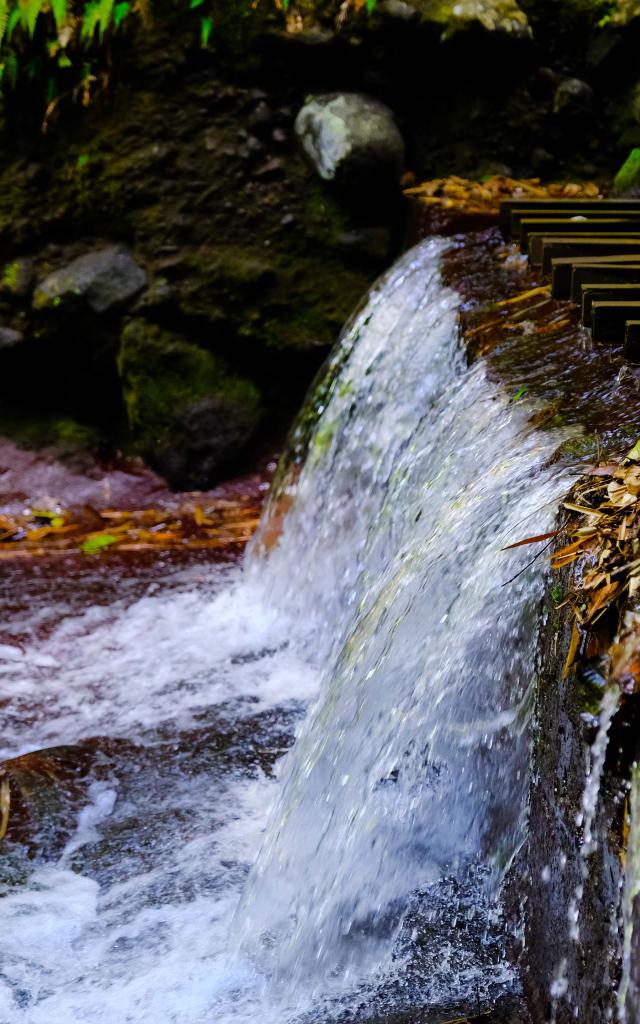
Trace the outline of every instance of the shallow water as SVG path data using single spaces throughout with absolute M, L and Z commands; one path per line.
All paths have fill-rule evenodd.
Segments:
M 5 844 L 2 862 L 5 892 L 0 940 L 0 1020 L 31 1024 L 135 1024 L 364 1019 L 409 1008 L 486 1007 L 518 989 L 501 902 L 501 882 L 524 836 L 537 613 L 546 568 L 525 546 L 505 554 L 504 544 L 552 528 L 557 504 L 576 472 L 550 458 L 575 427 L 537 428 L 535 394 L 517 400 L 492 379 L 482 361 L 467 368 L 457 333 L 458 295 L 440 279 L 439 262 L 446 243 L 434 239 L 413 249 L 391 270 L 349 327 L 334 357 L 335 369 L 307 410 L 308 457 L 283 476 L 246 564 L 158 569 L 152 580 L 98 591 L 90 577 L 57 590 L 54 616 L 46 592 L 8 617 L 0 659 L 0 699 L 3 709 L 2 757 L 58 746 L 62 775 L 74 761 L 83 766 L 65 799 L 56 796 L 56 829 L 45 799 L 34 835 Z M 292 502 L 279 543 L 265 554 L 281 509 Z

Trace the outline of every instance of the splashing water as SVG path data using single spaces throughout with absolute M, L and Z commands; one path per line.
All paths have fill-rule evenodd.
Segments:
M 504 555 L 504 544 L 552 528 L 557 503 L 571 477 L 549 459 L 566 434 L 534 427 L 529 396 L 515 403 L 488 377 L 481 361 L 468 368 L 459 350 L 456 323 L 457 295 L 441 283 L 438 266 L 445 242 L 431 239 L 407 253 L 378 285 L 345 333 L 304 422 L 311 422 L 305 466 L 295 465 L 274 495 L 243 575 L 227 570 L 205 584 L 170 578 L 157 592 L 72 614 L 44 639 L 6 645 L 0 694 L 6 702 L 5 756 L 44 745 L 78 744 L 98 735 L 101 771 L 59 856 L 31 864 L 10 853 L 1 939 L 0 1018 L 24 1024 L 133 1024 L 278 1021 L 365 1017 L 384 989 L 386 1006 L 443 1006 L 471 996 L 482 1000 L 515 983 L 504 949 L 499 886 L 524 836 L 531 691 L 543 568 L 524 547 Z M 292 498 L 280 542 L 265 556 L 271 526 Z M 303 708 L 319 692 L 290 755 L 273 767 L 298 730 Z
M 640 988 L 638 944 L 640 939 L 640 927 L 638 899 L 640 892 L 640 769 L 636 763 L 632 771 L 629 795 L 628 816 L 629 826 L 625 864 L 625 878 L 622 904 L 623 924 L 623 955 L 622 974 L 618 992 L 619 1017 L 621 1022 L 632 1022 L 636 1020 L 640 1009 Z
M 589 873 L 589 858 L 596 849 L 597 839 L 594 828 L 611 724 L 620 704 L 620 691 L 617 687 L 610 687 L 605 691 L 601 703 L 597 733 L 589 753 L 589 761 L 582 801 L 582 805 L 576 821 L 577 826 L 582 829 L 582 843 L 580 851 L 581 863 L 580 869 L 582 881 L 578 885 L 569 906 L 568 913 L 570 938 L 577 943 L 580 938 L 580 907 L 582 900 L 585 882 Z

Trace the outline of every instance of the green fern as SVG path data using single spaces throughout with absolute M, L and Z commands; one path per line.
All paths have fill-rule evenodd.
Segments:
M 11 39 L 17 26 L 21 23 L 21 12 L 19 6 L 15 6 L 10 14 L 6 30 L 6 36 L 7 40 Z
M 42 11 L 45 4 L 45 0 L 24 0 L 20 5 L 20 18 L 28 36 L 33 37 L 37 21 L 39 16 Z
M 92 40 L 98 28 L 100 42 L 102 41 L 111 21 L 114 7 L 114 0 L 92 0 L 86 7 L 81 32 L 82 39 Z
M 8 24 L 9 16 L 9 4 L 8 0 L 0 0 L 0 42 L 4 39 Z
M 9 48 L 4 48 L 0 57 L 0 84 L 5 85 L 6 82 L 10 88 L 15 88 L 18 75 L 18 61 L 15 51 Z
M 51 7 L 58 32 L 65 23 L 67 18 L 67 0 L 50 0 Z

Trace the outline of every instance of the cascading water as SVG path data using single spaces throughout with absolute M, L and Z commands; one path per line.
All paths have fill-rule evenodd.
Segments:
M 640 1011 L 640 925 L 638 896 L 640 895 L 640 770 L 637 764 L 633 766 L 630 786 L 628 810 L 629 829 L 627 843 L 624 890 L 622 907 L 624 936 L 623 941 L 623 956 L 622 975 L 618 993 L 619 1012 L 620 1020 L 629 1024 L 636 1020 Z
M 210 582 L 170 577 L 158 591 L 74 614 L 45 634 L 3 648 L 4 755 L 104 736 L 102 777 L 93 783 L 75 830 L 58 856 L 28 864 L 16 849 L 6 854 L 4 922 L 0 935 L 0 1020 L 29 1024 L 136 1024 L 310 1020 L 367 1019 L 383 1010 L 452 1006 L 474 997 L 479 1007 L 516 984 L 506 954 L 500 903 L 501 881 L 525 835 L 530 707 L 539 602 L 545 569 L 524 547 L 504 555 L 504 544 L 552 528 L 557 505 L 572 476 L 549 459 L 566 433 L 535 428 L 529 396 L 516 401 L 488 378 L 482 361 L 468 368 L 459 349 L 456 294 L 442 285 L 438 262 L 447 243 L 432 239 L 407 253 L 376 288 L 341 340 L 334 371 L 317 394 L 306 462 L 290 471 L 273 497 L 242 577 L 231 571 Z M 320 694 L 289 756 L 274 774 L 273 767 L 318 685 Z M 265 555 L 280 509 L 293 498 L 278 545 Z

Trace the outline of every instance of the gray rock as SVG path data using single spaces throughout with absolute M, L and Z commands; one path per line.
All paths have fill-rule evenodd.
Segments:
M 297 32 L 284 34 L 284 39 L 291 45 L 306 47 L 315 47 L 326 46 L 335 40 L 335 34 L 331 29 L 316 24 Z
M 48 275 L 36 288 L 33 303 L 36 308 L 41 309 L 73 304 L 88 306 L 94 313 L 103 313 L 123 304 L 141 291 L 146 285 L 147 277 L 145 272 L 127 251 L 116 246 L 92 252 L 78 258 L 67 266 Z
M 304 151 L 321 177 L 326 181 L 335 181 L 339 184 L 354 186 L 383 180 L 397 182 L 403 169 L 405 149 L 403 140 L 390 109 L 377 100 L 367 95 L 354 93 L 334 93 L 313 97 L 300 111 L 295 122 L 295 131 Z
M 5 327 L 0 327 L 0 350 L 12 348 L 19 344 L 25 339 L 21 332 Z
M 561 82 L 555 91 L 553 103 L 553 113 L 558 114 L 564 114 L 573 115 L 583 113 L 590 109 L 593 99 L 593 91 L 587 83 L 577 78 L 569 78 Z
M 418 12 L 415 7 L 403 0 L 383 0 L 377 7 L 377 12 L 389 18 L 406 22 L 414 20 L 418 18 Z

